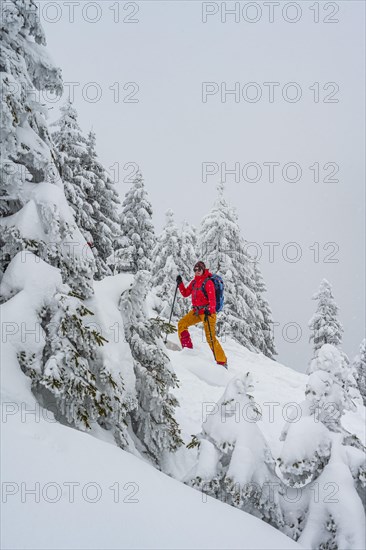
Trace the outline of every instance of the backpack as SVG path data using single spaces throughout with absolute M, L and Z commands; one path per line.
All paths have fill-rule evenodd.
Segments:
M 214 284 L 215 288 L 216 302 L 216 313 L 222 311 L 224 304 L 224 283 L 222 277 L 214 273 L 212 276 L 205 279 L 202 285 L 201 289 L 207 299 L 209 298 L 205 289 L 205 286 L 208 280 L 212 280 Z

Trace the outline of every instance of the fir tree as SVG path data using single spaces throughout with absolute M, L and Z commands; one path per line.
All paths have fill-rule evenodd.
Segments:
M 366 407 L 366 339 L 362 339 L 364 340 L 360 343 L 359 354 L 354 358 L 353 365 L 356 375 L 357 385 L 363 401 L 363 403 Z
M 87 138 L 84 137 L 77 120 L 77 111 L 68 100 L 61 109 L 61 118 L 52 125 L 58 128 L 52 135 L 57 148 L 58 169 L 64 183 L 65 193 L 68 201 L 73 210 L 76 221 L 94 254 L 96 265 L 96 278 L 100 279 L 112 273 L 107 261 L 113 252 L 113 244 L 120 231 L 117 207 L 120 202 L 116 191 L 105 169 L 99 161 L 96 152 L 96 140 L 94 131 L 90 131 Z
M 223 184 L 218 185 L 218 197 L 211 211 L 202 221 L 198 239 L 198 252 L 211 272 L 219 274 L 223 278 L 225 286 L 225 303 L 223 311 L 218 317 L 217 323 L 219 334 L 226 334 L 231 336 L 251 351 L 267 351 L 271 354 L 270 347 L 265 343 L 268 336 L 262 326 L 266 326 L 258 301 L 257 288 L 258 282 L 254 271 L 253 260 L 246 251 L 246 246 L 239 227 L 237 214 L 235 210 L 227 204 L 223 194 Z
M 92 188 L 92 184 L 89 173 L 86 167 L 87 147 L 87 140 L 83 135 L 77 120 L 77 112 L 69 99 L 60 109 L 61 113 L 61 118 L 51 125 L 58 128 L 52 135 L 56 146 L 57 154 L 57 163 L 59 172 L 62 179 L 67 200 L 73 211 L 76 223 L 82 232 L 84 237 L 89 244 L 92 245 L 91 234 L 92 231 L 96 232 L 95 222 L 93 218 L 94 211 L 88 196 Z
M 195 264 L 198 260 L 197 249 L 197 238 L 195 228 L 186 221 L 184 221 L 182 225 L 181 233 L 180 238 L 180 248 L 179 252 L 180 262 L 180 273 L 185 281 L 189 281 L 194 277 L 193 268 Z
M 263 294 L 267 290 L 259 267 L 258 262 L 253 262 L 254 273 L 256 284 L 255 288 L 256 292 L 260 315 L 260 321 L 259 321 L 263 335 L 263 339 L 260 345 L 260 349 L 264 355 L 271 358 L 277 354 L 275 347 L 273 329 L 272 327 L 273 323 L 272 312 L 268 303 Z
M 0 34 L 1 38 L 0 63 L 1 89 L 1 127 L 0 142 L 1 160 L 0 183 L 1 192 L 0 209 L 1 216 L 15 214 L 26 204 L 29 190 L 37 183 L 52 180 L 57 176 L 52 148 L 52 143 L 46 123 L 47 111 L 38 99 L 40 91 L 61 95 L 63 87 L 60 68 L 54 67 L 45 50 L 46 40 L 40 21 L 36 3 L 32 0 L 14 0 L 10 2 L 4 2 L 1 8 Z
M 24 373 L 31 378 L 33 392 L 40 404 L 54 413 L 56 419 L 60 422 L 79 429 L 89 431 L 95 421 L 106 429 L 112 430 L 118 444 L 124 448 L 129 448 L 130 438 L 127 428 L 128 414 L 137 404 L 133 397 L 125 393 L 122 377 L 114 377 L 105 365 L 100 365 L 97 359 L 97 351 L 106 341 L 99 332 L 85 323 L 85 317 L 93 314 L 68 285 L 63 283 L 59 270 L 53 267 L 29 252 L 25 256 L 20 252 L 12 260 L 3 278 L 1 285 L 2 300 L 8 305 L 12 299 L 14 288 L 19 295 L 12 300 L 19 298 L 27 310 L 29 306 L 29 288 L 35 289 L 35 303 L 39 302 L 34 312 L 40 332 L 36 339 L 37 346 L 33 346 L 25 339 L 21 338 L 18 344 L 17 358 L 20 366 Z M 31 351 L 38 347 L 38 354 Z M 32 275 L 28 285 L 28 273 Z M 27 275 L 21 275 L 22 269 Z
M 140 172 L 138 172 L 135 179 L 126 195 L 122 205 L 122 212 L 120 217 L 121 237 L 116 242 L 114 257 L 115 269 L 118 272 L 128 272 L 135 273 L 140 269 L 151 271 L 152 267 L 152 255 L 156 240 L 154 228 L 152 221 L 152 207 L 149 201 L 142 176 Z
M 0 69 L 3 88 L 1 150 L 3 162 L 1 173 L 2 203 L 1 212 L 6 215 L 0 221 L 4 229 L 0 240 L 4 251 L 1 261 L 1 272 L 5 272 L 13 257 L 21 250 L 33 252 L 52 265 L 60 268 L 65 278 L 73 289 L 79 288 L 79 292 L 85 297 L 92 293 L 92 280 L 95 267 L 92 255 L 83 250 L 85 243 L 67 206 L 63 192 L 63 185 L 57 173 L 53 144 L 47 126 L 47 111 L 37 99 L 37 92 L 44 91 L 62 94 L 61 70 L 53 66 L 44 47 L 46 43 L 36 4 L 31 0 L 13 0 L 2 5 Z
M 162 232 L 157 241 L 154 251 L 153 277 L 152 281 L 157 298 L 157 302 L 155 308 L 158 314 L 164 317 L 169 317 L 176 287 L 176 276 L 181 273 L 182 268 L 181 255 L 181 237 L 177 226 L 174 220 L 174 215 L 172 210 L 166 211 L 166 222 Z M 186 312 L 183 299 L 178 291 L 174 307 L 173 315 L 177 318 L 182 317 Z
M 186 284 L 193 279 L 194 275 L 193 268 L 198 259 L 197 250 L 197 238 L 195 228 L 186 221 L 183 221 L 180 237 L 180 245 L 178 253 L 179 257 L 178 261 L 179 265 L 179 272 Z M 178 296 L 180 306 L 181 316 L 189 312 L 191 308 L 191 304 L 189 299 L 182 300 L 180 296 Z
M 84 158 L 84 165 L 91 185 L 87 193 L 87 201 L 91 204 L 93 211 L 92 215 L 93 223 L 90 228 L 90 232 L 92 241 L 92 249 L 96 259 L 96 278 L 101 279 L 106 275 L 110 275 L 111 271 L 107 263 L 108 258 L 113 254 L 115 240 L 120 234 L 118 207 L 120 203 L 117 192 L 114 185 L 103 166 L 98 159 L 96 151 L 96 139 L 94 131 L 90 131 L 86 143 L 87 154 Z
M 363 517 L 362 504 L 360 498 L 365 486 L 365 448 L 356 436 L 344 429 L 341 424 L 341 418 L 346 410 L 356 410 L 354 399 L 354 382 L 343 355 L 334 345 L 324 343 L 311 363 L 305 394 L 306 398 L 300 405 L 301 414 L 300 420 L 295 416 L 284 427 L 281 437 L 284 443 L 278 463 L 286 484 L 291 487 L 301 488 L 304 498 L 296 513 L 291 515 L 287 533 L 308 548 L 343 548 L 345 539 L 349 541 L 349 547 L 357 547 L 358 542 L 365 535 L 359 519 Z M 329 487 L 337 479 L 337 491 L 339 499 L 315 499 L 312 493 L 315 481 L 318 487 Z M 347 513 L 347 502 L 352 502 L 353 509 L 352 520 Z
M 311 362 L 307 372 L 309 375 L 305 393 L 308 402 L 314 415 L 319 415 L 320 421 L 332 431 L 338 431 L 342 429 L 340 422 L 341 417 L 346 410 L 356 411 L 355 399 L 360 398 L 355 379 L 353 375 L 353 368 L 349 364 L 341 350 L 337 349 L 334 345 L 324 344 L 320 349 L 317 355 Z
M 122 293 L 120 304 L 124 325 L 125 337 L 130 346 L 134 362 L 138 408 L 131 412 L 132 428 L 144 447 L 145 451 L 156 463 L 160 464 L 165 452 L 177 450 L 182 443 L 179 427 L 174 417 L 174 410 L 178 403 L 176 399 L 169 391 L 178 385 L 177 377 L 172 371 L 161 337 L 159 326 L 147 318 L 145 299 L 149 286 L 151 276 L 148 271 L 141 270 L 135 275 L 135 279 L 131 288 Z
M 309 327 L 312 332 L 310 338 L 313 342 L 315 355 L 322 346 L 327 343 L 337 346 L 341 344 L 343 328 L 337 317 L 339 309 L 334 299 L 330 283 L 325 279 L 323 279 L 320 285 L 318 292 L 313 295 L 313 299 L 318 301 L 318 303 L 316 312 L 309 321 Z

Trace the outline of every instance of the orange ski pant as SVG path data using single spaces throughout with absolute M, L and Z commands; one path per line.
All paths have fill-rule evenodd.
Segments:
M 204 321 L 204 314 L 196 315 L 193 309 L 182 318 L 178 323 L 178 333 L 179 339 L 182 332 L 187 330 L 191 326 L 203 322 L 204 326 L 205 333 L 206 339 L 211 349 L 214 349 L 215 353 L 216 361 L 221 362 L 226 362 L 227 360 L 225 353 L 221 345 L 216 336 L 216 313 L 209 316 L 207 322 Z M 212 337 L 212 343 L 211 340 L 211 335 Z

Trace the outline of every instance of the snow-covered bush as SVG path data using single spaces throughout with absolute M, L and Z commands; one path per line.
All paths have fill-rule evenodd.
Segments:
M 364 453 L 351 447 L 347 447 L 342 444 L 342 435 L 331 433 L 332 445 L 330 460 L 317 478 L 316 483 L 322 492 L 321 498 L 317 498 L 312 485 L 306 489 L 312 492 L 309 503 L 305 525 L 298 541 L 304 548 L 327 550 L 350 550 L 362 548 L 366 539 L 365 522 L 365 514 L 360 497 L 355 487 L 355 479 L 352 471 L 365 461 Z M 354 456 L 350 456 L 349 450 L 353 450 Z
M 359 543 L 365 535 L 365 522 L 360 495 L 365 491 L 365 449 L 358 438 L 346 430 L 341 424 L 342 415 L 348 410 L 355 411 L 355 382 L 350 368 L 341 351 L 331 344 L 324 344 L 318 351 L 309 368 L 309 376 L 305 392 L 305 401 L 299 404 L 301 413 L 300 418 L 294 417 L 287 422 L 280 437 L 284 441 L 278 464 L 284 482 L 290 487 L 300 489 L 303 497 L 292 516 L 285 514 L 285 519 L 288 529 L 284 531 L 292 536 L 307 548 L 329 550 L 360 548 Z M 338 498 L 330 498 L 336 494 Z M 352 514 L 347 513 L 352 508 Z
M 95 270 L 95 263 L 93 255 L 76 225 L 62 190 L 52 184 L 44 182 L 36 184 L 29 194 L 29 200 L 18 212 L 0 219 L 0 224 L 3 229 L 0 239 L 3 249 L 1 262 L 3 274 L 5 272 L 12 258 L 22 250 L 24 259 L 31 252 L 51 265 L 60 269 L 64 281 L 84 299 L 93 293 L 92 281 Z
M 281 483 L 275 472 L 275 461 L 260 429 L 256 423 L 261 418 L 252 394 L 251 375 L 247 372 L 244 376 L 231 379 L 223 395 L 217 403 L 210 407 L 202 425 L 202 432 L 192 440 L 190 447 L 199 446 L 198 459 L 197 464 L 187 478 L 186 483 L 216 498 L 259 517 L 278 528 L 283 527 L 283 521 L 280 503 Z
M 14 317 L 21 303 L 25 320 L 29 314 L 27 310 L 31 309 L 39 331 L 39 340 L 44 343 L 36 355 L 30 345 L 30 337 L 20 338 L 17 351 L 18 362 L 24 373 L 31 378 L 33 391 L 40 403 L 54 412 L 56 418 L 61 422 L 83 430 L 90 430 L 93 422 L 112 430 L 118 444 L 124 448 L 129 447 L 129 437 L 127 433 L 127 415 L 136 405 L 136 401 L 124 391 L 123 380 L 112 375 L 104 365 L 99 365 L 96 360 L 97 350 L 106 340 L 93 326 L 88 326 L 83 319 L 92 314 L 85 306 L 78 296 L 73 293 L 68 285 L 62 283 L 60 272 L 35 256 L 29 253 L 25 262 L 21 252 L 12 261 L 5 274 L 0 287 L 7 308 L 14 307 Z M 31 323 L 25 323 L 26 331 L 35 330 Z
M 308 372 L 309 376 L 305 393 L 307 400 L 319 421 L 333 431 L 340 429 L 340 423 L 341 417 L 346 410 L 356 411 L 355 399 L 360 398 L 355 379 L 353 375 L 353 370 L 345 358 L 343 353 L 334 346 L 330 344 L 324 344 L 318 351 L 317 355 L 311 362 Z

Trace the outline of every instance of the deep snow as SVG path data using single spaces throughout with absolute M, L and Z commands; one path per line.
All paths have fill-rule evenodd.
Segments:
M 213 499 L 177 481 L 184 479 L 196 460 L 196 450 L 183 447 L 166 461 L 166 469 L 176 480 L 158 471 L 142 460 L 119 449 L 108 432 L 94 426 L 91 436 L 54 422 L 52 414 L 37 404 L 30 390 L 30 380 L 20 371 L 14 351 L 19 347 L 20 331 L 3 346 L 2 395 L 2 547 L 7 548 L 197 548 L 287 549 L 301 546 L 267 524 L 252 516 Z M 222 342 L 229 359 L 229 371 L 215 364 L 200 327 L 193 327 L 192 332 L 194 350 L 167 351 L 181 386 L 174 391 L 181 404 L 175 413 L 185 442 L 190 441 L 192 435 L 201 431 L 202 423 L 222 395 L 227 384 L 232 378 L 248 371 L 252 372 L 255 400 L 263 411 L 259 425 L 275 457 L 282 446 L 279 436 L 291 408 L 290 401 L 303 401 L 306 376 L 257 354 L 253 354 L 231 340 Z M 118 308 L 120 292 L 129 286 L 130 278 L 119 275 L 95 284 L 95 295 L 87 304 L 95 313 L 91 322 L 97 322 L 103 335 L 110 341 L 101 351 L 128 380 L 128 387 L 134 385 L 131 357 L 123 338 L 122 322 Z M 352 425 L 353 431 L 364 441 L 362 418 L 359 413 L 347 413 L 344 424 Z M 6 305 L 23 295 L 22 305 L 30 292 L 19 281 L 18 293 Z M 177 342 L 177 337 L 170 335 L 170 340 Z

